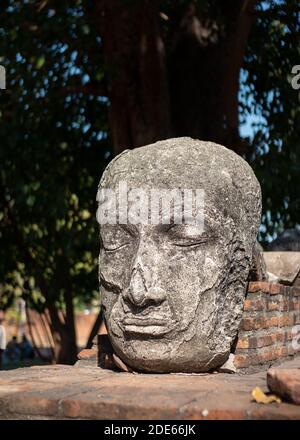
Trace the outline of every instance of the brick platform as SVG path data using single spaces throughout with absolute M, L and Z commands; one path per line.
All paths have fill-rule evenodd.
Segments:
M 151 419 L 300 419 L 300 406 L 287 403 L 273 403 L 264 405 L 253 402 L 251 392 L 257 385 L 266 393 L 266 372 L 244 375 L 232 375 L 219 373 L 196 375 L 182 375 L 178 374 L 164 375 L 119 373 L 94 367 L 51 366 L 47 367 L 34 367 L 0 372 L 0 419 Z M 300 358 L 286 363 L 281 368 L 300 368 Z
M 238 336 L 235 352 L 235 364 L 237 368 L 241 370 L 248 369 L 254 366 L 258 368 L 262 366 L 266 368 L 275 362 L 281 361 L 300 352 L 300 347 L 292 343 L 293 338 L 297 334 L 293 331 L 293 327 L 300 324 L 300 288 L 265 282 L 250 282 L 244 306 L 244 312 Z

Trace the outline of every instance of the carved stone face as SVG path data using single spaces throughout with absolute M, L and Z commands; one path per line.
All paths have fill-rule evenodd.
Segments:
M 100 183 L 100 188 L 109 188 L 118 191 L 120 181 L 127 181 L 128 191 L 134 188 L 143 188 L 149 197 L 153 188 L 204 190 L 204 230 L 200 225 L 187 222 L 177 224 L 171 221 L 167 224 L 145 224 L 129 221 L 122 224 L 104 224 L 100 226 L 101 246 L 99 264 L 99 272 L 103 306 L 109 337 L 116 352 L 124 362 L 136 370 L 152 372 L 200 372 L 209 370 L 223 364 L 227 359 L 241 319 L 247 277 L 260 217 L 260 187 L 250 167 L 234 153 L 218 145 L 185 138 L 177 138 L 125 152 L 109 165 Z

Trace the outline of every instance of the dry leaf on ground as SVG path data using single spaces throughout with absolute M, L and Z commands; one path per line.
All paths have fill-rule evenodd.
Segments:
M 274 402 L 281 403 L 281 399 L 275 395 L 266 395 L 259 387 L 255 387 L 252 392 L 252 396 L 254 400 L 258 403 L 266 404 Z

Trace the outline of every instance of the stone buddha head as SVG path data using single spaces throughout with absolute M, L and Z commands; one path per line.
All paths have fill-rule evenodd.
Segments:
M 147 372 L 204 372 L 219 367 L 227 360 L 241 320 L 247 280 L 261 215 L 261 195 L 260 186 L 251 168 L 240 156 L 220 145 L 186 138 L 177 138 L 158 142 L 144 147 L 124 151 L 109 164 L 100 181 L 98 193 L 99 206 L 97 215 L 100 225 L 100 242 L 99 275 L 104 315 L 109 338 L 116 353 L 124 362 L 135 370 Z

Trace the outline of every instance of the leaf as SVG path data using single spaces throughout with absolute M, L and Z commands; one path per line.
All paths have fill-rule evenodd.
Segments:
M 86 220 L 90 218 L 91 217 L 91 213 L 86 209 L 85 209 L 80 212 L 80 216 L 82 220 Z
M 45 62 L 45 58 L 46 57 L 43 56 L 39 57 L 36 63 L 36 67 L 38 70 L 42 68 L 44 66 Z
M 259 387 L 255 387 L 252 392 L 252 394 L 253 400 L 254 400 L 258 403 L 266 404 L 274 402 L 279 403 L 281 403 L 281 399 L 275 395 L 266 395 Z

